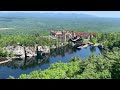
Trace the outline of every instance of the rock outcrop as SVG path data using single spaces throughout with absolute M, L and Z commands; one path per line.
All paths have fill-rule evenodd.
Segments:
M 25 54 L 24 47 L 18 45 L 16 46 L 7 46 L 5 49 L 8 51 L 6 52 L 13 53 L 16 58 L 24 58 L 25 56 Z
M 43 46 L 38 46 L 38 51 L 44 52 L 42 51 L 44 51 L 42 47 Z
M 45 53 L 50 53 L 50 47 L 48 46 L 38 46 L 38 51 Z
M 11 58 L 22 58 L 29 57 L 33 57 L 37 56 L 37 52 L 42 52 L 40 53 L 45 54 L 50 53 L 50 47 L 48 46 L 41 46 L 29 47 L 31 46 L 26 47 L 18 45 L 14 46 L 8 46 L 3 49 L 10 53 L 11 53 L 15 56 Z
M 52 44 L 51 49 L 53 49 L 57 48 L 54 44 L 53 46 Z
M 32 57 L 37 56 L 36 51 L 37 50 L 33 47 L 25 47 L 26 56 L 28 57 Z

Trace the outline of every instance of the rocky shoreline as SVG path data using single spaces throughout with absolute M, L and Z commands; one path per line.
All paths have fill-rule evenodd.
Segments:
M 77 48 L 81 49 L 79 48 L 84 48 L 90 46 L 94 46 L 100 48 L 104 48 L 102 44 L 97 43 L 95 44 L 87 44 L 77 47 Z
M 27 46 L 16 45 L 12 46 L 14 45 L 10 46 L 8 46 L 1 49 L 7 51 L 8 53 L 12 53 L 13 55 L 14 56 L 9 56 L 9 55 L 6 57 L 2 57 L 7 59 L 3 61 L 0 61 L 0 64 L 5 63 L 11 61 L 16 58 L 21 58 L 30 57 L 28 58 L 36 57 L 38 54 L 42 56 L 42 55 L 49 54 L 51 49 L 55 49 L 56 48 L 65 46 L 67 44 L 63 45 L 65 44 L 63 44 L 56 46 L 54 45 L 50 47 L 51 46 L 43 46 L 35 45 L 34 47 L 30 46 L 25 47 Z M 103 48 L 103 45 L 99 44 L 87 44 L 82 46 L 76 47 L 79 48 L 84 48 L 90 45 L 91 46 L 96 46 L 100 48 Z
M 13 60 L 11 59 L 13 58 L 7 58 L 9 57 L 5 58 L 7 60 L 1 61 L 0 60 L 0 64 L 6 63 Z M 3 58 L 4 58 L 4 57 L 3 56 Z
M 8 51 L 6 52 L 10 54 L 11 52 L 12 56 L 7 55 L 7 57 L 3 57 L 1 58 L 6 58 L 6 60 L 0 61 L 0 64 L 5 63 L 11 61 L 16 58 L 22 58 L 29 57 L 30 58 L 38 56 L 36 55 L 38 54 L 42 56 L 42 55 L 49 54 L 51 49 L 54 49 L 59 47 L 66 46 L 63 44 L 56 46 L 54 45 L 50 47 L 51 46 L 43 46 L 35 45 L 34 47 L 30 46 L 25 46 L 17 44 L 18 45 L 10 45 L 6 47 L 3 47 L 2 50 L 4 51 Z
M 3 51 L 7 51 L 7 56 L 6 57 L 2 57 L 0 58 L 5 58 L 6 60 L 1 61 L 0 64 L 5 63 L 12 60 L 12 59 L 17 58 L 33 57 L 37 56 L 37 52 L 41 52 L 43 55 L 43 53 L 47 54 L 45 53 L 50 53 L 50 47 L 48 46 L 33 46 L 35 47 L 27 46 L 28 47 L 19 45 L 13 45 L 15 46 L 11 45 L 13 46 L 9 46 L 2 48 Z M 10 52 L 12 55 L 13 56 L 9 56 Z

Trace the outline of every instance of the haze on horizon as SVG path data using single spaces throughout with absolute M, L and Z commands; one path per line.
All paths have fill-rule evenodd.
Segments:
M 93 15 L 99 17 L 107 17 L 116 18 L 120 18 L 120 11 L 0 11 L 0 13 L 65 13 L 63 14 L 68 13 L 84 14 Z

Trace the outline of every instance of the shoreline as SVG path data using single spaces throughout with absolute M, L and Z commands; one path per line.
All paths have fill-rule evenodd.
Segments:
M 0 64 L 6 63 L 13 60 L 12 59 L 12 58 L 7 59 L 6 57 L 6 60 L 0 62 Z
M 81 49 L 89 46 L 93 46 L 97 47 L 102 44 L 98 43 L 95 43 L 97 44 L 86 44 L 82 46 L 76 47 L 79 49 Z
M 100 45 L 102 44 L 97 43 L 95 44 L 86 44 L 82 46 L 76 47 L 79 49 L 85 48 L 89 46 L 95 46 L 95 47 Z M 19 58 L 17 57 L 2 57 L 7 59 L 5 60 L 0 62 L 0 64 L 6 63 L 13 60 L 15 58 Z M 50 49 L 55 49 L 61 47 L 63 47 L 69 44 L 64 44 L 66 45 L 60 45 L 57 47 L 56 45 L 54 48 L 50 47 Z

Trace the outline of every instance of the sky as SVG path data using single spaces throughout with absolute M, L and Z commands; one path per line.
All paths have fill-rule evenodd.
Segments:
M 118 18 L 119 17 L 120 19 L 120 11 L 0 11 L 0 13 L 6 13 L 15 12 L 20 13 L 18 12 L 29 13 L 39 13 L 37 12 L 42 13 L 79 13 L 77 14 L 81 13 L 79 14 L 85 14 L 94 15 L 100 17 L 113 17 Z

